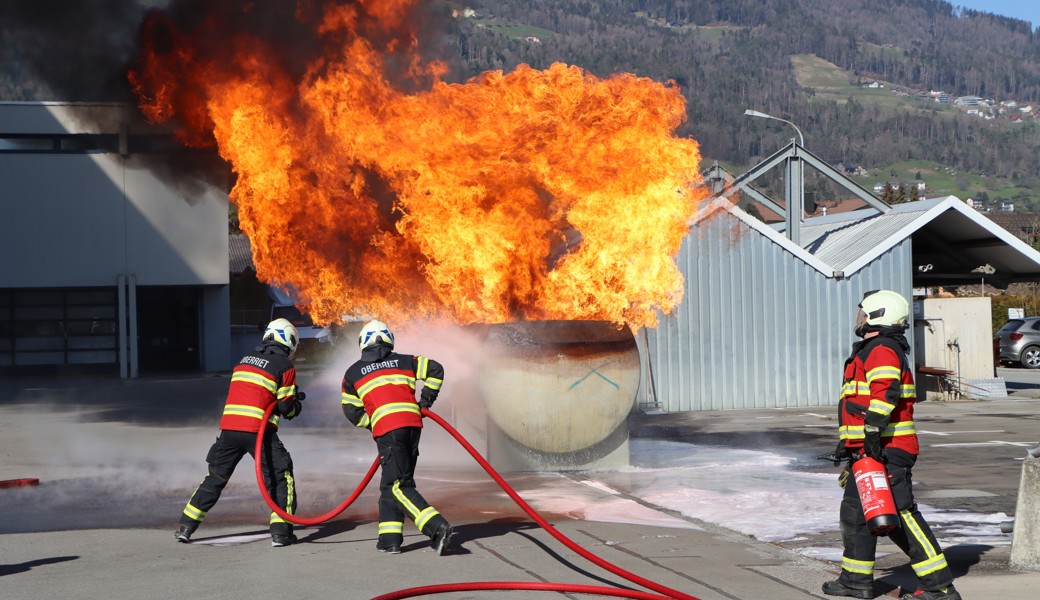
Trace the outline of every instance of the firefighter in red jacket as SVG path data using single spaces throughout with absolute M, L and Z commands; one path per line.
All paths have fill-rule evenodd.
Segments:
M 208 473 L 184 508 L 175 537 L 179 542 L 189 542 L 191 536 L 218 500 L 236 466 L 245 454 L 253 455 L 262 418 L 270 404 L 277 404 L 266 426 L 262 449 L 264 482 L 271 497 L 286 513 L 295 514 L 297 503 L 291 456 L 277 436 L 278 423 L 281 418 L 291 419 L 300 414 L 305 395 L 298 390 L 293 359 L 300 340 L 296 327 L 283 317 L 268 324 L 262 339 L 262 345 L 243 357 L 233 371 L 217 439 L 207 454 Z M 269 524 L 273 547 L 283 547 L 297 542 L 292 524 L 272 511 Z
M 919 579 L 919 591 L 903 595 L 904 600 L 961 600 L 953 585 L 953 576 L 943 552 L 917 506 L 913 496 L 911 470 L 920 452 L 913 417 L 916 394 L 912 368 L 905 353 L 911 348 L 903 333 L 908 326 L 909 306 L 904 297 L 890 290 L 875 290 L 865 294 L 858 308 L 855 332 L 863 340 L 853 345 L 851 356 L 846 360 L 839 408 L 840 436 L 837 455 L 854 458 L 864 454 L 885 464 L 901 526 L 889 533 L 889 537 L 911 560 L 911 566 Z M 844 486 L 844 494 L 839 515 L 844 548 L 841 573 L 837 579 L 823 584 L 824 594 L 866 599 L 875 598 L 872 587 L 877 537 L 869 531 L 855 482 Z
M 342 408 L 346 418 L 356 426 L 370 429 L 376 442 L 381 468 L 377 551 L 399 555 L 403 541 L 404 515 L 408 515 L 422 533 L 428 536 L 437 554 L 441 555 L 449 542 L 452 531 L 451 525 L 415 488 L 414 473 L 419 452 L 418 448 L 423 425 L 420 409 L 432 406 L 442 385 L 444 372 L 441 364 L 427 357 L 394 353 L 394 336 L 383 322 L 372 320 L 362 328 L 359 338 L 361 358 L 346 370 L 342 383 Z M 416 381 L 424 381 L 419 403 L 415 399 Z

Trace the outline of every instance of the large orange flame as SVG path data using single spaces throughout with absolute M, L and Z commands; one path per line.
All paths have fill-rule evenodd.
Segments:
M 678 88 L 626 73 L 599 79 L 577 67 L 554 64 L 542 72 L 523 65 L 511 73 L 487 72 L 462 84 L 445 83 L 443 64 L 419 57 L 409 16 L 415 0 L 330 4 L 314 20 L 314 34 L 325 50 L 296 78 L 279 60 L 275 46 L 245 32 L 221 41 L 226 54 L 200 52 L 221 24 L 207 19 L 185 32 L 156 12 L 143 29 L 143 54 L 130 76 L 145 114 L 156 123 L 177 119 L 182 141 L 191 145 L 214 144 L 238 176 L 230 198 L 238 206 L 241 225 L 250 238 L 260 278 L 292 285 L 316 322 L 329 323 L 351 314 L 449 318 L 459 323 L 546 319 L 606 320 L 632 326 L 656 325 L 658 311 L 669 312 L 682 298 L 682 277 L 674 261 L 700 197 L 697 143 L 672 134 L 685 118 L 685 102 Z

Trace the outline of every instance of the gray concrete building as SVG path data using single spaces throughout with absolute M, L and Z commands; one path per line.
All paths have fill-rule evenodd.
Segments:
M 214 163 L 213 158 L 187 154 L 167 136 L 132 120 L 132 112 L 119 105 L 0 102 L 0 198 L 4 235 L 0 236 L 0 252 L 6 258 L 0 265 L 0 374 L 15 375 L 30 371 L 94 371 L 125 377 L 166 372 L 221 370 L 230 367 L 228 215 L 228 190 L 194 180 L 176 180 L 176 169 L 187 162 Z

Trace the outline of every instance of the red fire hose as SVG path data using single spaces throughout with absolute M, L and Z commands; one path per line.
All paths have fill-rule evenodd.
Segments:
M 263 440 L 268 420 L 276 404 L 272 403 L 265 413 L 258 432 L 254 454 L 255 472 L 257 480 L 262 496 L 271 509 L 283 519 L 299 525 L 316 525 L 327 521 L 337 516 L 353 503 L 370 482 L 379 466 L 378 455 L 358 486 L 350 496 L 341 504 L 326 514 L 317 517 L 307 518 L 289 514 L 274 502 L 266 488 L 263 477 L 261 457 Z
M 421 409 L 422 414 L 434 421 L 456 439 L 515 503 L 547 532 L 570 549 L 601 568 L 662 595 L 625 589 L 546 582 L 468 582 L 415 587 L 379 596 L 371 600 L 397 600 L 419 596 L 460 591 L 497 590 L 526 590 L 571 593 L 594 594 L 640 600 L 700 600 L 697 598 L 643 578 L 608 562 L 578 545 L 557 530 L 516 493 L 467 440 L 453 427 L 438 415 L 426 409 Z M 334 510 L 320 517 L 304 518 L 289 514 L 275 504 L 264 484 L 261 458 L 262 444 L 268 420 L 276 405 L 272 404 L 265 412 L 258 434 L 254 457 L 257 482 L 265 502 L 282 518 L 295 524 L 308 525 L 321 523 L 339 514 L 357 498 L 370 481 L 378 467 L 378 457 L 361 483 L 350 497 Z

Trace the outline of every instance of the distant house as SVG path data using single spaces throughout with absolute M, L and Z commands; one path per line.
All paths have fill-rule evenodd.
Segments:
M 1000 210 L 1003 212 L 1014 212 L 1014 204 L 1009 201 L 1004 201 L 1001 203 Z
M 891 186 L 893 190 L 898 191 L 902 186 L 906 191 L 916 187 L 919 192 L 924 192 L 926 189 L 926 183 L 922 181 L 916 181 L 908 183 L 902 183 L 892 184 L 891 182 L 877 183 L 873 186 L 873 191 L 876 195 L 882 193 L 887 185 Z
M 976 96 L 963 96 L 958 98 L 953 102 L 957 106 L 965 107 L 969 107 L 978 106 L 981 102 L 983 98 Z

